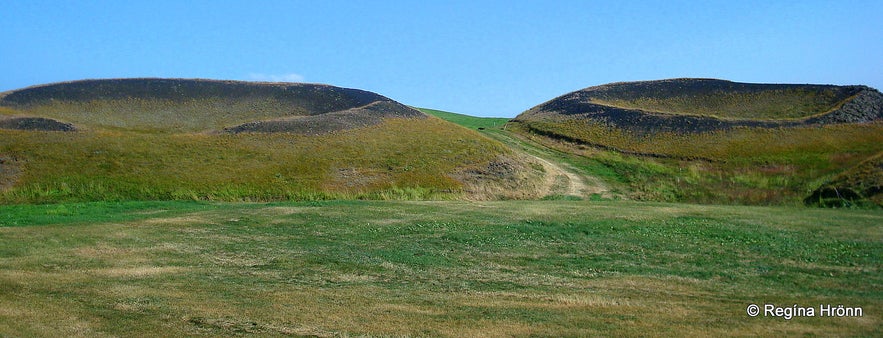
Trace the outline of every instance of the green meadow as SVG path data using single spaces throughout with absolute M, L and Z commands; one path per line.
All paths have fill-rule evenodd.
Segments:
M 627 202 L 543 201 L 460 202 L 330 201 L 269 203 L 173 202 L 106 202 L 0 206 L 0 336 L 428 336 L 541 336 L 764 335 L 880 336 L 883 300 L 881 212 L 874 210 L 842 210 L 775 207 L 751 207 Z M 863 309 L 862 317 L 820 317 L 817 308 L 814 317 L 748 316 L 749 304 L 814 307 L 824 304 Z

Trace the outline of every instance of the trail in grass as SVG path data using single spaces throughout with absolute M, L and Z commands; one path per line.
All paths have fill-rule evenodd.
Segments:
M 547 176 L 544 192 L 546 196 L 553 196 L 557 195 L 585 197 L 596 195 L 606 198 L 611 198 L 612 194 L 609 187 L 599 178 L 578 172 L 567 164 L 557 160 L 550 152 L 548 148 L 501 129 L 483 133 L 509 146 L 514 151 L 534 159 L 544 166 Z
M 613 198 L 614 194 L 609 187 L 599 178 L 578 170 L 556 157 L 551 149 L 540 144 L 524 138 L 505 130 L 505 125 L 508 120 L 504 118 L 483 118 L 424 108 L 417 108 L 425 113 L 462 126 L 469 129 L 477 130 L 487 136 L 503 143 L 515 152 L 533 160 L 542 166 L 547 174 L 540 194 L 546 197 L 557 196 L 566 196 L 589 197 L 595 195 L 604 198 Z

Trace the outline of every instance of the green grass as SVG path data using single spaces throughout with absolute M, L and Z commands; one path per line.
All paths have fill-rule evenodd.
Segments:
M 170 201 L 9 206 L 0 206 L 0 328 L 1 336 L 189 336 L 193 335 L 440 336 L 532 336 L 755 335 L 875 336 L 880 334 L 883 279 L 880 269 L 883 247 L 880 212 L 619 202 L 548 201 L 471 202 L 395 202 L 203 203 Z M 829 304 L 864 308 L 863 318 L 748 318 L 744 309 L 751 303 L 812 306 Z
M 26 204 L 8 205 L 0 207 L 4 211 L 0 217 L 0 226 L 4 227 L 17 226 L 32 226 L 62 224 L 74 224 L 131 221 L 189 213 L 196 211 L 213 210 L 222 206 L 195 201 L 127 201 L 125 202 L 91 202 L 67 204 L 58 204 L 42 205 Z
M 467 128 L 476 130 L 481 129 L 481 130 L 500 129 L 508 122 L 509 118 L 497 118 L 477 117 L 449 112 L 424 108 L 415 108 L 426 114 L 431 115 Z

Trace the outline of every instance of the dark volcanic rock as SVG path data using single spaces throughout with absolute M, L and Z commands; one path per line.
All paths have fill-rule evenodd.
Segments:
M 286 132 L 313 135 L 328 133 L 334 131 L 365 127 L 381 123 L 385 118 L 426 118 L 425 114 L 416 110 L 393 101 L 378 101 L 362 107 L 327 113 L 296 118 L 251 122 L 224 129 L 228 133 L 256 132 Z
M 76 129 L 72 124 L 59 122 L 52 119 L 36 117 L 14 117 L 12 118 L 0 119 L 0 129 L 24 130 L 37 131 L 75 131 Z
M 875 89 L 865 86 L 852 86 L 740 83 L 711 79 L 674 79 L 669 80 L 617 83 L 592 87 L 566 94 L 532 108 L 518 116 L 514 121 L 525 122 L 536 120 L 578 119 L 591 123 L 599 123 L 641 134 L 664 132 L 685 133 L 699 133 L 743 127 L 775 128 L 817 124 L 852 123 L 865 123 L 883 120 L 883 95 Z M 788 91 L 797 92 L 818 92 L 829 101 L 823 101 L 831 106 L 830 110 L 816 115 L 800 119 L 754 119 L 720 118 L 708 116 L 717 113 L 710 107 L 707 115 L 683 114 L 676 112 L 657 113 L 638 109 L 616 107 L 596 102 L 623 100 L 666 100 L 674 98 L 688 102 L 693 99 L 711 96 L 725 97 L 730 94 L 747 95 Z M 707 103 L 697 99 L 695 106 L 700 107 Z
M 7 107 L 26 113 L 33 110 L 42 116 L 72 121 L 87 128 L 93 121 L 102 127 L 129 128 L 138 130 L 187 131 L 215 131 L 222 129 L 228 132 L 291 132 L 309 134 L 319 134 L 337 130 L 357 128 L 379 123 L 388 118 L 415 118 L 426 117 L 423 113 L 378 94 L 368 91 L 317 84 L 252 82 L 191 79 L 109 79 L 105 80 L 86 80 L 35 86 L 0 94 L 0 107 Z M 49 119 L 7 120 L 0 127 L 39 130 L 73 130 L 73 125 L 52 124 Z
M 85 102 L 98 100 L 147 99 L 168 100 L 182 102 L 194 99 L 210 97 L 220 97 L 233 100 L 257 97 L 270 98 L 304 109 L 314 114 L 318 114 L 367 105 L 372 102 L 380 100 L 390 100 L 380 95 L 367 91 L 316 84 L 292 83 L 262 83 L 239 81 L 228 81 L 193 79 L 117 79 L 85 80 L 34 86 L 9 92 L 0 98 L 0 105 L 20 109 L 24 109 L 54 101 L 66 101 Z
M 879 120 L 883 120 L 883 95 L 878 90 L 868 87 L 863 87 L 861 91 L 853 98 L 846 101 L 840 108 L 821 116 L 807 119 L 804 123 L 811 124 L 859 123 L 866 123 Z

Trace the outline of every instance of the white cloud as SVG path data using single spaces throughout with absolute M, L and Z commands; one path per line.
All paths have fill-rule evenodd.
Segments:
M 302 75 L 294 73 L 284 74 L 272 74 L 254 73 L 250 73 L 248 76 L 249 80 L 254 81 L 280 82 L 303 82 L 304 78 Z

